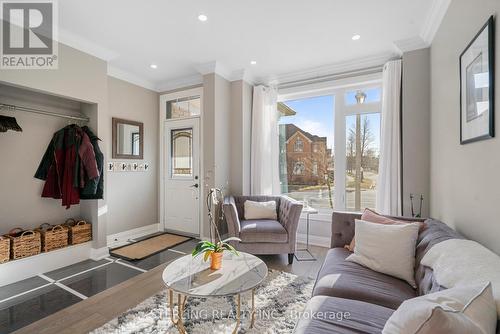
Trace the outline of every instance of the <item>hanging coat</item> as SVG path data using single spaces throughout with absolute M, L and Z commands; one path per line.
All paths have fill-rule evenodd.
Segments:
M 82 129 L 75 125 L 71 125 L 62 129 L 55 133 L 45 153 L 34 177 L 46 181 L 41 196 L 57 199 L 62 199 L 62 205 L 68 208 L 74 204 L 79 204 L 80 200 L 80 173 L 84 172 L 90 180 L 97 178 L 99 174 L 92 145 L 87 135 Z
M 82 200 L 91 199 L 103 199 L 104 177 L 104 156 L 98 145 L 99 138 L 85 125 L 82 129 L 88 136 L 92 144 L 99 173 L 99 177 L 92 180 L 88 180 L 86 176 L 85 185 L 80 192 L 80 197 Z

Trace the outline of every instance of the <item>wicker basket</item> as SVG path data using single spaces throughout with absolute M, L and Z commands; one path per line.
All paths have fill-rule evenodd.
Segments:
M 6 262 L 10 260 L 10 238 L 9 238 L 6 236 L 0 236 L 0 263 L 2 263 Z
M 68 246 L 68 227 L 60 225 L 53 226 L 47 223 L 43 223 L 36 231 L 41 232 L 42 248 L 42 252 L 48 252 L 52 250 L 63 248 Z
M 24 231 L 20 228 L 15 228 L 9 232 L 8 236 L 11 241 L 11 258 L 13 260 L 22 258 L 38 254 L 41 252 L 41 236 L 38 231 L 28 230 Z
M 68 219 L 64 225 L 69 228 L 69 240 L 71 245 L 74 245 L 86 242 L 92 240 L 92 225 L 83 220 L 76 221 L 73 219 Z

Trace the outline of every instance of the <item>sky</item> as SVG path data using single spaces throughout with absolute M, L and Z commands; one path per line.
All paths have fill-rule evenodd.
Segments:
M 279 124 L 294 124 L 305 131 L 315 135 L 327 137 L 327 146 L 332 150 L 334 141 L 334 120 L 335 96 L 329 95 L 295 100 L 285 101 L 284 103 L 298 113 L 294 116 L 281 117 Z M 374 138 L 373 148 L 380 146 L 380 114 L 367 114 Z M 366 91 L 367 96 L 366 103 L 380 99 L 380 89 L 372 89 Z M 349 105 L 356 102 L 354 96 L 356 92 L 351 92 L 346 94 L 346 101 Z M 355 125 L 355 116 L 347 116 L 346 121 L 347 129 Z

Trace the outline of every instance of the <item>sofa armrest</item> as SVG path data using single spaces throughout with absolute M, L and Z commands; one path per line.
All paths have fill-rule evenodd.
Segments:
M 288 243 L 295 245 L 296 241 L 296 236 L 297 232 L 298 224 L 303 206 L 301 203 L 289 197 L 285 196 L 280 196 L 279 218 L 278 216 L 280 222 L 285 228 L 287 231 L 289 239 Z
M 347 244 L 349 244 L 354 236 L 355 228 L 355 219 L 361 219 L 361 213 L 348 212 L 334 211 L 332 215 L 332 227 L 331 244 L 331 248 L 339 247 L 343 247 Z
M 239 235 L 241 228 L 237 210 L 234 197 L 232 196 L 228 196 L 224 198 L 223 207 L 223 212 L 227 222 L 229 237 L 239 237 Z

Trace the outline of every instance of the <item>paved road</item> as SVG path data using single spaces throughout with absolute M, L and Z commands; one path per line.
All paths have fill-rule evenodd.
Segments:
M 319 209 L 325 210 L 325 213 L 332 210 L 330 207 L 328 190 L 318 189 L 320 190 L 299 191 L 295 191 L 288 194 L 292 198 L 302 201 L 303 200 L 307 200 L 310 206 Z M 375 208 L 376 189 L 371 190 L 362 190 L 361 195 L 361 208 L 369 207 L 370 208 Z M 354 198 L 355 196 L 354 191 L 347 191 L 346 196 L 346 204 L 348 210 L 354 210 Z M 335 189 L 333 189 L 332 194 L 332 201 L 335 209 L 335 204 L 333 201 Z

